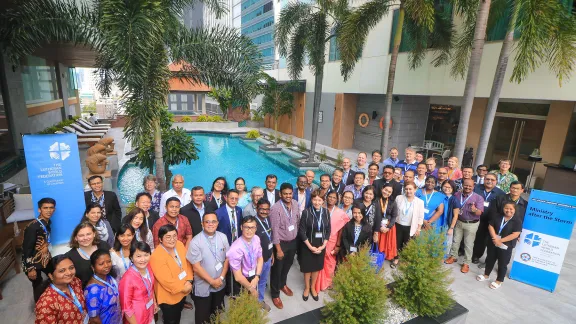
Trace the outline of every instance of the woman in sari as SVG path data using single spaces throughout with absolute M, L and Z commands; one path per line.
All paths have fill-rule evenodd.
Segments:
M 331 233 L 326 248 L 327 253 L 325 255 L 323 268 L 319 273 L 316 283 L 316 291 L 323 291 L 331 288 L 333 278 L 337 262 L 337 257 L 339 253 L 342 229 L 350 219 L 344 211 L 336 206 L 338 199 L 338 194 L 334 191 L 330 191 L 327 196 L 327 208 L 329 212 L 331 228 Z
M 396 229 L 395 224 L 397 216 L 397 210 L 395 205 L 395 201 L 391 200 L 390 198 L 393 192 L 393 187 L 391 183 L 386 183 L 381 189 L 381 198 L 376 202 L 380 205 L 382 212 L 382 220 L 380 230 L 378 243 L 380 251 L 384 253 L 386 260 L 393 260 L 397 255 Z

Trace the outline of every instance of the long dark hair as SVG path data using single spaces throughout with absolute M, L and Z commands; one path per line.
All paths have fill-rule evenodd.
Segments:
M 111 258 L 110 252 L 108 250 L 104 249 L 98 249 L 92 253 L 90 257 L 90 262 L 93 269 L 94 275 L 95 273 L 94 269 L 97 261 L 100 257 L 104 255 L 108 255 Z M 111 267 L 111 269 L 109 273 L 110 276 L 115 277 L 116 277 L 116 272 L 114 267 Z
M 141 213 L 143 217 L 143 221 L 139 228 L 140 236 L 141 240 L 145 242 L 146 241 L 147 235 L 149 230 L 147 224 L 145 212 L 140 208 L 136 207 L 135 207 L 131 209 L 131 210 L 123 219 L 123 224 L 129 224 L 132 228 L 131 223 L 132 221 L 136 215 Z M 135 231 L 133 231 L 134 233 L 135 235 Z
M 65 254 L 61 254 L 53 257 L 49 260 L 46 266 L 46 272 L 53 275 L 57 268 L 58 264 L 65 260 L 69 260 L 72 261 L 72 260 L 69 256 Z M 36 288 L 38 290 L 36 290 L 39 296 L 42 295 L 47 288 L 52 282 L 50 278 L 49 277 L 43 281 L 41 285 Z M 37 276 L 41 276 L 41 273 L 37 273 Z
M 115 238 L 113 249 L 116 251 L 122 252 L 122 246 L 119 240 L 119 236 L 125 234 L 127 230 L 128 231 L 131 231 L 134 236 L 133 241 L 132 239 L 131 245 L 133 245 L 136 240 L 135 237 L 135 230 L 129 223 L 126 223 L 122 224 L 118 232 L 116 233 Z
M 364 204 L 360 202 L 354 202 L 352 206 L 352 212 L 354 208 L 359 209 L 360 209 L 360 211 L 363 217 L 362 216 L 361 225 L 363 226 L 367 224 L 367 221 L 366 208 Z M 354 219 L 353 218 L 352 223 L 354 223 Z
M 99 203 L 91 202 L 92 203 L 88 203 L 85 210 L 82 218 L 80 222 L 89 222 L 89 218 L 87 216 L 90 211 L 95 208 L 99 208 L 102 212 L 102 208 Z M 100 219 L 101 221 L 102 219 L 102 215 Z
M 225 178 L 226 177 L 221 176 L 219 177 L 218 177 L 214 180 L 211 188 L 211 192 L 215 191 L 214 190 L 214 186 L 217 181 L 220 180 L 224 181 L 224 187 L 223 185 L 222 193 L 224 196 L 227 195 L 229 189 L 228 187 L 228 183 Z

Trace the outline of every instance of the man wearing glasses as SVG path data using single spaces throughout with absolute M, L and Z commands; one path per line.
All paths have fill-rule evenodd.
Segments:
M 394 179 L 394 167 L 391 165 L 386 165 L 383 169 L 383 177 L 380 179 L 374 181 L 373 183 L 374 189 L 375 187 L 374 193 L 377 198 L 381 198 L 381 191 L 383 186 L 388 183 L 391 183 L 393 191 L 391 197 L 390 196 L 391 202 L 395 200 L 396 196 L 402 193 L 402 185 Z
M 216 214 L 219 222 L 217 230 L 223 233 L 227 236 L 228 242 L 231 245 L 240 235 L 240 225 L 242 218 L 242 209 L 236 206 L 238 202 L 239 196 L 239 192 L 235 189 L 229 190 L 225 205 L 216 210 Z
M 311 203 L 310 199 L 312 190 L 308 187 L 308 183 L 306 175 L 300 175 L 297 179 L 297 185 L 296 183 L 297 189 L 293 193 L 293 198 L 292 196 L 293 201 L 297 202 L 300 210 L 302 211 L 309 207 Z
M 264 192 L 262 188 L 257 186 L 254 186 L 251 191 L 251 203 L 250 203 L 243 209 L 242 213 L 243 217 L 252 216 L 257 216 L 257 202 L 264 197 Z
M 448 177 L 448 170 L 444 167 L 442 167 L 437 169 L 437 185 L 435 188 L 436 191 L 442 192 L 441 188 L 442 184 Z
M 485 178 L 488 172 L 488 168 L 487 166 L 482 164 L 477 167 L 477 174 L 472 177 L 476 185 L 477 186 L 481 184 L 484 184 Z
M 86 205 L 93 203 L 98 203 L 102 208 L 102 218 L 109 221 L 114 233 L 118 231 L 121 225 L 122 212 L 117 195 L 113 192 L 103 190 L 103 178 L 97 174 L 88 178 L 88 184 L 92 190 L 84 192 L 85 201 Z
M 496 187 L 497 177 L 495 173 L 489 173 L 484 176 L 484 184 L 477 184 L 473 191 L 484 198 L 484 210 L 481 215 L 479 225 L 474 243 L 472 258 L 472 263 L 477 264 L 484 253 L 486 248 L 486 241 L 489 236 L 488 225 L 489 225 L 491 209 L 489 205 L 494 204 L 497 197 L 505 195 L 505 193 L 500 189 Z
M 426 167 L 426 176 L 433 176 L 436 178 L 438 178 L 438 170 L 436 167 L 436 162 L 435 158 L 431 158 L 433 157 L 429 158 L 428 158 L 425 163 Z
M 257 203 L 258 214 L 256 218 L 257 222 L 257 226 L 256 235 L 259 237 L 262 251 L 263 264 L 258 284 L 258 299 L 263 309 L 269 312 L 271 308 L 264 300 L 264 294 L 266 286 L 270 273 L 271 267 L 274 262 L 273 251 L 273 244 L 271 239 L 272 229 L 268 217 L 270 209 L 270 203 L 265 199 L 260 199 Z

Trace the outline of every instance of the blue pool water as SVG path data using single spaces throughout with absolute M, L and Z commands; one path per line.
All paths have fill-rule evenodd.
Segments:
M 275 174 L 278 178 L 278 188 L 282 182 L 288 182 L 295 186 L 297 176 L 299 172 L 288 164 L 289 156 L 279 153 L 267 155 L 263 152 L 258 152 L 259 143 L 253 142 L 242 142 L 239 138 L 227 135 L 197 133 L 192 134 L 199 149 L 199 159 L 189 165 L 183 164 L 171 167 L 172 174 L 183 174 L 185 181 L 185 187 L 189 189 L 198 185 L 202 186 L 208 193 L 214 179 L 219 176 L 225 176 L 231 189 L 233 185 L 233 181 L 240 176 L 244 178 L 248 189 L 254 186 L 264 187 L 266 175 Z M 133 165 L 126 165 L 120 173 L 118 180 L 118 186 L 121 198 L 124 203 L 132 202 L 136 194 L 143 190 L 142 181 L 143 177 L 148 174 L 147 170 L 141 169 Z

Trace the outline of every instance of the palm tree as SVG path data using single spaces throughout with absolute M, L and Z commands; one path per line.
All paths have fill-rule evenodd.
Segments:
M 347 0 L 325 1 L 317 0 L 308 2 L 291 2 L 282 9 L 275 31 L 275 41 L 279 50 L 279 54 L 287 58 L 287 68 L 292 80 L 298 79 L 307 60 L 310 70 L 315 77 L 311 144 L 309 153 L 308 162 L 314 162 L 315 148 L 317 139 L 319 112 L 321 100 L 326 44 L 335 34 L 331 32 L 336 29 L 340 22 L 350 11 Z
M 281 84 L 274 78 L 266 74 L 265 75 L 265 79 L 266 83 L 263 87 L 263 96 L 261 108 L 264 114 L 268 114 L 274 118 L 274 129 L 276 133 L 276 137 L 278 137 L 278 124 L 280 117 L 286 115 L 290 116 L 293 110 L 293 101 L 294 97 L 292 92 L 288 91 L 292 84 L 290 83 Z
M 170 77 L 176 76 L 193 83 L 204 83 L 213 87 L 228 87 L 235 93 L 242 93 L 242 89 L 254 80 L 260 69 L 258 49 L 246 38 L 238 35 L 237 30 L 223 27 L 188 29 L 180 21 L 180 15 L 185 7 L 199 1 L 193 0 L 101 0 L 78 4 L 72 0 L 24 0 L 13 6 L 2 15 L 0 35 L 11 61 L 17 64 L 20 58 L 47 44 L 66 43 L 91 49 L 96 55 L 95 64 L 100 81 L 98 86 L 101 92 L 108 93 L 115 82 L 124 95 L 124 100 L 129 119 L 125 129 L 125 136 L 137 146 L 153 134 L 156 174 L 163 188 L 165 176 L 162 149 L 160 118 L 169 90 L 168 82 Z M 201 0 L 219 16 L 226 10 L 218 0 Z M 182 64 L 182 70 L 172 75 L 167 67 L 170 62 Z
M 498 62 L 483 124 L 475 164 L 479 165 L 484 163 L 486 153 L 505 75 L 514 40 L 515 32 L 519 32 L 518 42 L 516 48 L 516 63 L 510 80 L 520 83 L 531 72 L 544 61 L 548 61 L 551 70 L 555 72 L 560 84 L 570 76 L 576 56 L 576 23 L 574 18 L 564 6 L 558 1 L 545 1 L 517 0 L 513 1 L 503 0 L 494 0 L 490 14 L 489 25 L 508 14 L 509 22 L 506 35 L 503 42 Z
M 401 44 L 405 41 L 411 48 L 409 59 L 410 68 L 414 69 L 420 66 L 429 48 L 435 51 L 434 65 L 439 66 L 448 62 L 453 26 L 451 20 L 451 13 L 443 9 L 447 1 L 400 0 L 398 11 L 398 18 L 396 22 L 387 80 L 387 84 L 385 104 L 385 125 L 390 125 L 395 76 L 398 56 Z M 399 1 L 391 0 L 372 0 L 365 3 L 356 9 L 344 20 L 337 33 L 337 38 L 342 62 L 341 71 L 345 81 L 349 78 L 357 61 L 360 59 L 368 34 L 389 11 L 391 7 L 396 6 Z M 389 144 L 389 127 L 383 127 L 381 139 L 381 152 L 387 152 Z M 407 36 L 404 40 L 403 34 Z

